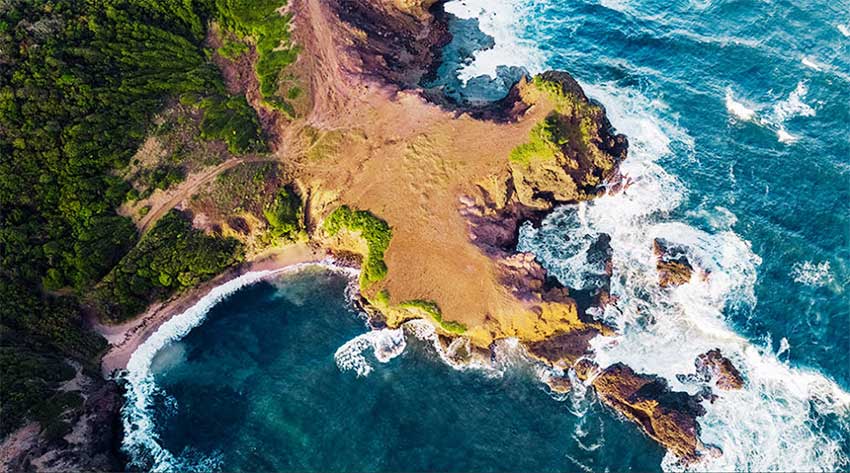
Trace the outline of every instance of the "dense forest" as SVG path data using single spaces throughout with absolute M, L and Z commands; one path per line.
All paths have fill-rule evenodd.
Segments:
M 258 50 L 257 72 L 265 102 L 284 109 L 288 92 L 277 96 L 276 81 L 284 66 L 293 61 L 297 50 L 288 43 L 288 17 L 278 12 L 285 0 L 1 0 L 0 5 L 0 299 L 0 435 L 8 434 L 27 419 L 44 421 L 43 426 L 59 434 L 68 426 L 49 424 L 50 414 L 74 407 L 80 400 L 54 389 L 74 372 L 64 360 L 73 360 L 93 370 L 107 343 L 83 327 L 83 311 L 92 309 L 108 322 L 130 319 L 152 301 L 211 277 L 241 257 L 238 242 L 196 231 L 179 213 L 170 213 L 142 237 L 133 222 L 115 209 L 135 193 L 120 176 L 149 130 L 152 116 L 169 100 L 179 99 L 204 111 L 203 139 L 223 139 L 234 154 L 265 150 L 263 134 L 256 113 L 242 96 L 230 96 L 204 42 L 211 22 L 218 22 L 237 38 L 245 37 Z M 165 173 L 163 186 L 182 177 Z

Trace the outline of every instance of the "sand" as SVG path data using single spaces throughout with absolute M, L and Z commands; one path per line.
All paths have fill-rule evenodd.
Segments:
M 188 309 L 213 288 L 245 273 L 254 271 L 275 270 L 301 263 L 318 262 L 325 258 L 325 254 L 306 244 L 302 243 L 267 251 L 247 262 L 216 277 L 192 289 L 177 295 L 167 301 L 153 304 L 142 314 L 133 320 L 121 324 L 109 325 L 96 321 L 92 321 L 92 328 L 109 342 L 110 347 L 102 359 L 101 368 L 103 375 L 107 378 L 126 368 L 128 362 L 134 351 L 152 335 L 164 323 L 172 317 Z

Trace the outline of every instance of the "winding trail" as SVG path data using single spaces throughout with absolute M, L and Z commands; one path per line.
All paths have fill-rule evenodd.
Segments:
M 278 162 L 275 159 L 266 157 L 250 157 L 248 158 L 232 158 L 214 167 L 208 168 L 199 173 L 191 175 L 183 182 L 178 185 L 173 195 L 164 200 L 150 202 L 154 204 L 150 211 L 142 218 L 137 223 L 140 234 L 146 233 L 155 222 L 186 199 L 190 198 L 200 187 L 210 182 L 220 174 L 241 164 L 256 162 Z

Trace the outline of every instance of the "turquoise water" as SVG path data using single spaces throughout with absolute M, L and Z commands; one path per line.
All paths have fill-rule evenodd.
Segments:
M 850 244 L 850 4 L 846 2 L 718 1 L 665 2 L 647 1 L 465 0 L 449 2 L 447 9 L 457 17 L 450 26 L 460 40 L 447 47 L 447 60 L 436 83 L 459 100 L 479 101 L 499 98 L 520 67 L 533 73 L 556 67 L 573 72 L 591 97 L 605 105 L 614 126 L 630 138 L 630 154 L 622 169 L 632 185 L 624 192 L 586 204 L 561 208 L 539 229 L 523 228 L 520 249 L 533 252 L 564 284 L 580 289 L 598 280 L 582 255 L 599 233 L 610 234 L 615 257 L 612 290 L 620 300 L 600 316 L 620 328 L 620 338 L 595 342 L 595 357 L 602 366 L 622 360 L 639 371 L 663 376 L 677 389 L 696 393 L 703 387 L 676 375 L 693 371 L 694 356 L 718 346 L 747 377 L 743 391 L 723 392 L 701 420 L 703 441 L 724 451 L 696 467 L 703 470 L 828 471 L 850 468 Z M 395 332 L 363 337 L 367 328 L 345 299 L 346 277 L 319 269 L 240 289 L 217 306 L 215 299 L 170 326 L 131 363 L 126 448 L 140 466 L 167 469 L 405 471 L 439 470 L 470 471 L 601 471 L 677 469 L 676 462 L 629 424 L 623 422 L 580 390 L 559 401 L 542 389 L 531 366 L 509 355 L 497 371 L 458 371 L 443 363 L 427 340 Z M 705 277 L 670 292 L 657 288 L 650 242 L 658 236 L 685 246 Z M 221 291 L 235 292 L 247 279 Z
M 368 330 L 360 313 L 354 312 L 345 296 L 348 277 L 316 267 L 246 287 L 211 309 L 203 323 L 178 342 L 170 343 L 153 358 L 151 372 L 155 385 L 150 412 L 156 442 L 172 454 L 153 457 L 149 447 L 134 450 L 137 467 L 154 467 L 168 470 L 275 471 L 575 471 L 585 465 L 599 469 L 657 471 L 664 451 L 629 425 L 588 400 L 554 401 L 522 361 L 510 362 L 504 373 L 457 371 L 442 363 L 431 345 L 408 334 L 406 350 L 386 363 L 371 362 L 372 370 L 367 377 L 340 368 L 335 356 L 339 348 Z

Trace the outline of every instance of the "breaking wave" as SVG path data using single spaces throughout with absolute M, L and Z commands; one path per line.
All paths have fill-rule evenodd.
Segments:
M 477 19 L 480 31 L 494 39 L 494 47 L 476 51 L 472 61 L 460 69 L 458 77 L 463 83 L 480 76 L 498 77 L 498 68 L 503 67 L 521 67 L 533 74 L 542 72 L 545 62 L 545 58 L 533 42 L 522 38 L 520 33 L 531 16 L 527 13 L 527 6 L 512 0 L 454 0 L 444 4 L 445 11 L 461 19 Z
M 786 99 L 777 102 L 771 106 L 764 106 L 748 105 L 735 98 L 731 89 L 727 89 L 725 100 L 726 109 L 734 119 L 754 123 L 775 132 L 779 142 L 790 144 L 798 141 L 799 137 L 790 133 L 787 129 L 787 121 L 797 117 L 815 117 L 816 111 L 804 101 L 809 89 L 804 81 L 800 81 Z M 810 67 L 815 65 L 804 56 L 803 63 Z
M 753 310 L 756 304 L 754 290 L 760 258 L 751 250 L 750 244 L 730 230 L 711 234 L 666 217 L 680 204 L 686 191 L 681 183 L 657 164 L 657 160 L 670 153 L 673 141 L 685 151 L 693 147 L 685 132 L 651 114 L 651 102 L 640 94 L 607 84 L 585 86 L 589 95 L 605 103 L 611 123 L 630 138 L 630 154 L 621 171 L 630 185 L 624 190 L 587 203 L 562 207 L 545 221 L 540 230 L 527 226 L 522 229 L 520 249 L 534 252 L 557 278 L 575 287 L 584 287 L 585 270 L 577 259 L 602 232 L 611 236 L 614 264 L 611 291 L 618 301 L 606 309 L 602 317 L 618 328 L 619 336 L 595 338 L 592 343 L 597 363 L 604 367 L 620 361 L 639 371 L 664 376 L 674 389 L 697 393 L 705 386 L 680 375 L 692 373 L 696 356 L 717 347 L 746 375 L 746 388 L 733 392 L 723 391 L 714 403 L 705 403 L 707 414 L 700 418 L 702 442 L 719 447 L 724 454 L 705 460 L 695 468 L 716 471 L 752 470 L 757 471 L 782 470 L 789 471 L 834 470 L 848 463 L 839 438 L 820 427 L 825 418 L 839 423 L 844 431 L 850 409 L 850 395 L 818 372 L 790 367 L 768 348 L 756 346 L 734 332 L 725 315 L 729 310 Z M 658 286 L 652 242 L 657 237 L 688 248 L 688 257 L 698 269 L 689 283 L 669 291 Z M 683 468 L 670 453 L 662 465 L 667 471 Z

